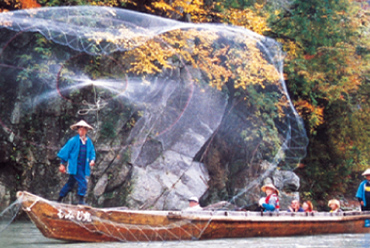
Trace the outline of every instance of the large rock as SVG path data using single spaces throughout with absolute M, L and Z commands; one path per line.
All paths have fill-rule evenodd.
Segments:
M 201 197 L 207 189 L 207 183 L 209 179 L 208 172 L 203 164 L 192 161 L 192 158 L 184 156 L 172 151 L 168 151 L 154 163 L 144 168 L 136 166 L 133 168 L 132 182 L 134 182 L 133 192 L 129 195 L 129 200 L 130 207 L 137 208 L 171 209 L 179 209 L 187 207 L 187 199 L 193 196 Z
M 0 34 L 1 63 L 10 67 L 1 66 L 0 121 L 0 175 L 7 175 L 0 178 L 0 190 L 0 200 L 10 194 L 14 198 L 16 190 L 27 190 L 50 199 L 56 199 L 68 176 L 58 172 L 59 159 L 55 156 L 59 150 L 75 132 L 68 127 L 78 119 L 84 119 L 96 128 L 88 134 L 96 144 L 97 162 L 89 179 L 87 202 L 101 207 L 125 205 L 132 208 L 181 209 L 187 206 L 187 199 L 192 196 L 198 196 L 204 204 L 227 200 L 239 207 L 250 207 L 255 205 L 261 195 L 260 188 L 267 179 L 276 184 L 282 192 L 282 197 L 296 197 L 299 186 L 299 178 L 289 171 L 275 171 L 275 166 L 264 161 L 274 161 L 275 145 L 285 142 L 284 136 L 261 137 L 267 127 L 274 131 L 273 119 L 269 119 L 269 109 L 263 113 L 263 89 L 257 84 L 253 94 L 241 93 L 233 82 L 239 78 L 225 77 L 224 85 L 210 86 L 213 75 L 206 75 L 199 66 L 217 66 L 228 69 L 223 72 L 228 74 L 232 68 L 228 63 L 228 56 L 250 48 L 244 43 L 245 39 L 233 39 L 233 31 L 213 42 L 210 51 L 214 49 L 214 58 L 194 67 L 189 61 L 200 59 L 197 46 L 210 45 L 197 36 L 187 38 L 189 52 L 195 52 L 187 59 L 175 54 L 168 57 L 168 65 L 176 65 L 170 69 L 158 62 L 158 72 L 154 75 L 135 75 L 134 70 L 124 73 L 135 61 L 125 57 L 129 51 L 96 57 L 75 51 L 61 45 L 53 44 L 40 52 L 29 54 L 40 49 L 40 37 L 26 32 L 17 33 L 1 29 Z M 228 45 L 233 43 L 238 47 L 227 56 Z M 276 106 L 280 97 L 286 97 L 285 93 L 276 95 L 277 101 L 268 105 Z M 270 93 L 274 93 L 281 86 L 269 85 Z M 37 66 L 29 66 L 29 62 L 37 59 Z M 256 104 L 247 97 L 257 98 L 260 103 Z M 290 120 L 286 122 L 279 120 L 279 124 L 291 124 Z M 92 83 L 98 80 L 104 88 Z M 178 47 L 174 47 L 169 50 L 171 55 Z M 45 51 L 51 52 L 50 56 L 46 56 Z M 244 60 L 243 56 L 234 58 Z M 163 48 L 170 44 L 163 43 Z M 256 115 L 263 115 L 262 120 Z
M 213 97 L 205 98 L 199 90 L 195 90 L 189 95 L 186 110 L 182 106 L 161 102 L 167 112 L 173 112 L 173 117 L 169 119 L 176 122 L 167 127 L 167 132 L 165 136 L 158 135 L 149 139 L 143 136 L 145 130 L 152 126 L 154 120 L 149 118 L 143 118 L 135 127 L 131 134 L 137 134 L 136 140 L 141 141 L 138 145 L 133 147 L 131 163 L 134 165 L 133 173 L 131 180 L 133 189 L 128 198 L 129 205 L 134 208 L 177 209 L 187 206 L 187 199 L 192 196 L 201 197 L 206 191 L 208 187 L 207 183 L 209 179 L 208 172 L 205 166 L 201 163 L 194 162 L 194 158 L 214 132 L 218 126 L 222 119 L 223 113 L 222 109 L 226 108 L 226 100 L 220 92 L 214 91 Z M 172 102 L 183 94 L 181 86 L 175 89 L 170 89 L 173 93 L 167 102 Z M 220 106 L 222 111 L 211 111 L 203 106 Z M 155 123 L 167 123 L 168 120 L 161 119 L 161 115 L 156 115 Z M 197 113 L 198 118 L 191 118 L 193 113 Z M 177 97 L 176 90 L 181 94 Z M 210 102 L 205 103 L 205 99 Z

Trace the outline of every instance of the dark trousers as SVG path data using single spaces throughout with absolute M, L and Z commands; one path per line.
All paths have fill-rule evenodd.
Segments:
M 361 206 L 361 211 L 370 211 L 370 206 Z
M 59 194 L 60 197 L 64 197 L 71 191 L 72 191 L 77 181 L 78 187 L 77 195 L 84 196 L 85 196 L 87 189 L 87 180 L 85 174 L 85 170 L 84 166 L 78 165 L 76 175 L 69 175 L 69 178 L 67 182 L 61 190 Z

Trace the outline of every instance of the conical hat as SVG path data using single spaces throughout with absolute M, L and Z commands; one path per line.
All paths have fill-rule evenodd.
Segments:
M 267 184 L 265 185 L 260 189 L 264 192 L 266 192 L 266 188 L 270 188 L 276 191 L 277 195 L 279 195 L 279 190 L 272 184 Z
M 90 130 L 93 130 L 94 128 L 88 124 L 83 120 L 82 120 L 77 123 L 70 126 L 71 129 L 74 130 L 78 129 L 78 127 L 85 127 Z
M 361 174 L 364 176 L 370 175 L 370 169 L 366 169 L 368 170 L 364 170 L 366 171 Z

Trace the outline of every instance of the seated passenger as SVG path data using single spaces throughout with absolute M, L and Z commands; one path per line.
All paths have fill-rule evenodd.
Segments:
M 313 207 L 313 205 L 311 201 L 305 201 L 302 206 L 302 207 L 304 211 L 304 212 L 308 212 L 309 213 L 314 212 Z
M 304 212 L 304 209 L 301 207 L 300 206 L 299 200 L 293 200 L 291 203 L 291 204 L 288 208 L 287 212 Z
M 334 199 L 333 199 L 328 202 L 328 206 L 329 206 L 331 210 L 329 211 L 333 213 L 342 212 L 342 210 L 340 208 L 340 202 L 338 200 Z
M 203 210 L 203 209 L 199 204 L 199 199 L 196 197 L 194 196 L 188 199 L 189 203 L 189 206 L 185 209 L 183 210 L 186 211 L 194 211 Z
M 260 189 L 267 194 L 265 198 L 261 198 L 260 202 L 260 206 L 264 209 L 264 212 L 279 212 L 279 197 L 278 199 L 279 192 L 277 188 L 272 184 L 266 184 Z

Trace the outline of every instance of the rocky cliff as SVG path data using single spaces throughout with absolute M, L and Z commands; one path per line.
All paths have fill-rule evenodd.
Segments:
M 181 209 L 186 207 L 188 197 L 199 196 L 202 206 L 221 201 L 228 201 L 240 208 L 254 209 L 262 194 L 260 188 L 264 183 L 273 182 L 282 192 L 282 208 L 286 207 L 291 198 L 298 198 L 299 178 L 291 171 L 305 152 L 307 141 L 301 121 L 290 102 L 282 76 L 278 43 L 242 29 L 215 25 L 193 26 L 122 10 L 77 7 L 18 13 L 1 17 L 0 40 L 0 125 L 0 196 L 2 208 L 13 201 L 16 190 L 26 190 L 50 199 L 56 199 L 68 176 L 58 172 L 59 160 L 56 153 L 75 132 L 68 127 L 83 118 L 95 128 L 89 135 L 93 139 L 97 154 L 96 164 L 89 179 L 87 202 L 98 207 L 121 206 L 138 209 Z M 66 201 L 73 203 L 75 194 L 71 194 Z

